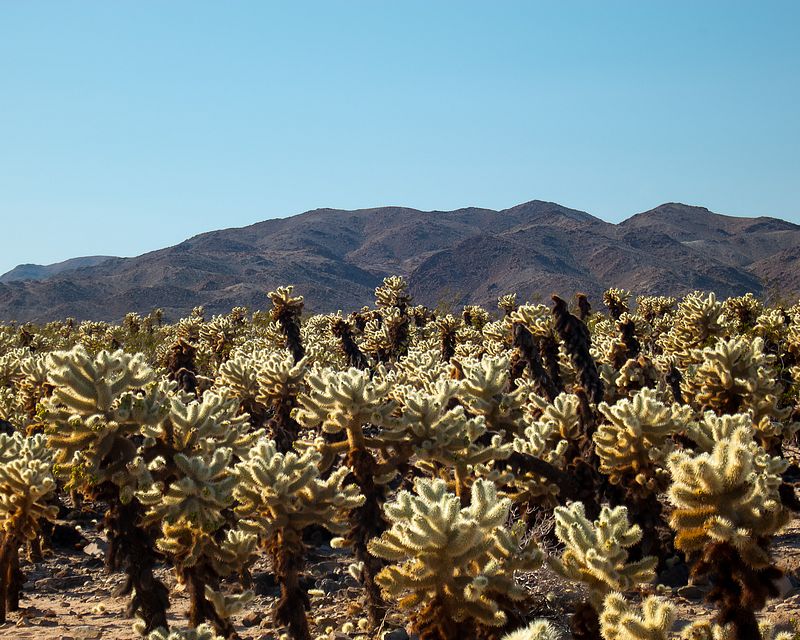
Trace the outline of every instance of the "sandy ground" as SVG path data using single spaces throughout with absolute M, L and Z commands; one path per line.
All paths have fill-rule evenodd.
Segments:
M 86 524 L 83 531 L 90 543 L 82 550 L 57 549 L 47 554 L 45 561 L 34 566 L 26 562 L 23 567 L 27 580 L 22 601 L 23 611 L 10 613 L 8 622 L 0 628 L 0 638 L 42 640 L 135 640 L 130 621 L 124 617 L 126 598 L 114 598 L 112 593 L 122 580 L 121 574 L 105 575 L 102 562 L 102 539 L 91 524 Z M 313 634 L 344 640 L 351 637 L 376 638 L 393 630 L 392 639 L 406 637 L 401 630 L 407 619 L 394 612 L 390 613 L 382 629 L 372 634 L 341 633 L 344 622 L 357 623 L 363 612 L 361 589 L 346 572 L 351 559 L 323 543 L 314 547 L 309 556 L 307 575 L 308 585 L 322 593 L 313 596 L 311 618 Z M 775 541 L 775 556 L 786 573 L 783 597 L 771 601 L 760 617 L 775 625 L 792 626 L 800 624 L 800 519 L 795 519 Z M 566 624 L 566 614 L 582 596 L 580 587 L 563 581 L 546 568 L 523 577 L 533 593 L 523 609 L 530 616 L 547 617 L 561 626 Z M 270 614 L 277 592 L 266 565 L 258 563 L 253 572 L 259 595 L 236 620 L 239 634 L 243 640 L 277 640 L 279 633 L 272 624 Z M 157 572 L 171 590 L 170 623 L 179 629 L 185 625 L 188 599 L 169 568 L 160 567 Z M 674 594 L 672 600 L 678 605 L 680 624 L 710 616 L 712 612 L 691 590 L 682 590 L 688 597 Z

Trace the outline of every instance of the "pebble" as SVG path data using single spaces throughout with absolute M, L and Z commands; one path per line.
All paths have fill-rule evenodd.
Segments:
M 262 611 L 252 611 L 244 616 L 242 619 L 243 626 L 248 627 L 252 627 L 256 626 L 264 619 L 265 615 Z
M 409 636 L 405 629 L 401 628 L 386 632 L 382 636 L 382 640 L 409 640 Z

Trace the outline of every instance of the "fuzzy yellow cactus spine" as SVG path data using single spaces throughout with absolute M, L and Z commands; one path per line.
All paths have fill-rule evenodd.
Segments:
M 363 504 L 364 500 L 356 486 L 343 484 L 349 469 L 342 467 L 336 470 L 325 480 L 321 479 L 318 464 L 322 456 L 314 449 L 308 449 L 300 456 L 292 452 L 284 454 L 278 451 L 274 442 L 262 439 L 235 471 L 238 482 L 233 492 L 238 502 L 235 511 L 244 519 L 241 527 L 259 536 L 263 546 L 271 555 L 276 576 L 281 588 L 281 596 L 275 607 L 274 614 L 276 624 L 288 626 L 293 640 L 311 640 L 305 612 L 310 606 L 308 595 L 299 583 L 299 573 L 303 565 L 305 548 L 302 539 L 302 530 L 313 524 L 322 526 L 335 533 L 342 534 L 349 528 L 348 517 L 350 511 Z
M 195 628 L 191 628 L 186 630 L 173 630 L 169 631 L 164 628 L 158 629 L 146 635 L 146 640 L 224 640 L 222 636 L 218 636 L 210 625 L 202 624 Z M 140 628 L 135 626 L 134 630 L 140 632 Z
M 589 600 L 575 612 L 570 624 L 574 638 L 579 640 L 597 638 L 600 628 L 599 615 L 604 597 L 612 591 L 624 592 L 633 589 L 637 584 L 653 580 L 656 557 L 645 557 L 638 561 L 628 562 L 628 550 L 640 541 L 642 534 L 640 527 L 629 524 L 627 509 L 623 507 L 602 507 L 598 521 L 592 522 L 587 519 L 583 505 L 579 502 L 567 507 L 559 507 L 555 510 L 556 534 L 566 547 L 560 559 L 554 557 L 551 561 L 552 567 L 563 576 L 586 584 L 589 590 Z
M 276 291 L 269 292 L 268 296 L 273 304 L 272 317 L 280 326 L 284 334 L 286 347 L 291 353 L 296 362 L 302 359 L 305 354 L 305 349 L 301 339 L 300 321 L 304 304 L 303 296 L 293 296 L 293 285 L 285 287 L 278 287 Z
M 478 627 L 502 627 L 508 620 L 501 606 L 524 597 L 526 591 L 515 579 L 515 571 L 533 570 L 541 564 L 542 554 L 531 540 L 525 541 L 525 525 L 519 522 L 509 530 L 506 526 L 511 500 L 498 498 L 494 483 L 479 479 L 472 485 L 470 506 L 462 508 L 459 498 L 448 491 L 443 480 L 417 479 L 414 494 L 402 490 L 393 502 L 386 504 L 386 513 L 393 526 L 380 537 L 370 541 L 370 551 L 392 563 L 382 570 L 377 579 L 387 598 L 396 602 L 401 609 L 411 611 L 414 631 L 427 640 L 444 640 L 461 636 L 472 637 Z
M 19 434 L 9 435 L 0 434 L 0 623 L 5 622 L 6 611 L 18 609 L 20 591 L 24 581 L 19 570 L 18 548 L 22 542 L 36 538 L 42 520 L 55 520 L 58 508 L 48 503 L 55 491 L 56 484 L 52 474 L 52 465 L 43 436 L 24 438 Z
M 684 390 L 690 402 L 700 410 L 712 410 L 719 415 L 750 412 L 762 442 L 766 444 L 772 438 L 780 439 L 791 434 L 799 425 L 787 422 L 791 408 L 779 408 L 778 399 L 783 390 L 774 367 L 776 356 L 764 353 L 764 343 L 761 338 L 749 339 L 742 336 L 728 340 L 719 340 L 716 345 L 697 352 L 696 358 L 700 363 L 694 372 L 684 381 Z
M 629 291 L 617 288 L 610 288 L 603 293 L 603 302 L 609 310 L 611 317 L 615 320 L 619 320 L 621 316 L 629 311 L 629 303 L 631 296 L 631 292 Z
M 501 640 L 564 640 L 564 636 L 551 622 L 544 620 L 536 620 L 524 628 L 512 632 L 503 636 Z
M 386 522 L 381 508 L 385 498 L 385 488 L 376 481 L 382 475 L 369 441 L 364 432 L 364 427 L 369 424 L 379 427 L 393 427 L 397 421 L 392 415 L 397 405 L 389 396 L 390 385 L 388 381 L 371 379 L 369 372 L 351 368 L 342 373 L 327 369 L 309 371 L 306 377 L 307 391 L 298 397 L 299 408 L 295 413 L 295 417 L 301 425 L 308 427 L 321 427 L 324 432 L 330 434 L 347 433 L 347 464 L 352 470 L 357 485 L 365 500 L 352 514 L 352 527 L 347 537 L 348 543 L 354 547 L 356 558 L 363 568 L 362 574 L 367 595 L 369 616 L 372 624 L 377 625 L 382 616 L 384 605 L 374 578 L 380 567 L 380 562 L 369 554 L 366 543 L 385 529 Z
M 53 387 L 53 392 L 47 403 L 50 436 L 49 443 L 56 451 L 56 462 L 71 475 L 71 484 L 110 504 L 105 521 L 110 543 L 107 561 L 112 566 L 118 559 L 124 563 L 127 578 L 123 593 L 134 593 L 128 608 L 130 616 L 137 612 L 144 618 L 147 632 L 166 625 L 167 589 L 153 574 L 154 554 L 150 537 L 138 524 L 143 511 L 141 505 L 134 497 L 134 492 L 146 469 L 137 460 L 137 446 L 135 440 L 145 425 L 153 426 L 161 422 L 168 411 L 165 388 L 155 383 L 153 374 L 141 355 L 133 356 L 120 351 L 112 353 L 102 351 L 92 358 L 81 345 L 70 351 L 51 353 L 48 359 L 48 381 Z
M 724 318 L 722 305 L 713 293 L 705 294 L 698 292 L 690 293 L 680 302 L 671 327 L 666 335 L 662 336 L 660 343 L 665 352 L 675 357 L 681 369 L 695 362 L 695 351 L 711 345 L 718 338 L 725 334 Z
M 668 495 L 675 508 L 671 517 L 671 525 L 676 531 L 675 545 L 691 558 L 693 576 L 710 576 L 714 586 L 706 597 L 719 608 L 716 621 L 723 626 L 731 624 L 733 640 L 760 639 L 755 612 L 764 607 L 768 598 L 777 594 L 773 581 L 782 574 L 771 561 L 769 550 L 770 539 L 787 522 L 788 514 L 781 504 L 778 490 L 787 462 L 779 458 L 770 456 L 753 441 L 753 430 L 741 420 L 725 438 L 715 442 L 712 452 L 693 453 L 686 451 L 672 453 L 667 464 L 674 479 Z
M 411 301 L 407 282 L 401 276 L 392 276 L 384 279 L 382 285 L 375 289 L 376 306 L 380 309 L 380 326 L 369 327 L 369 332 L 373 334 L 369 341 L 377 359 L 384 362 L 394 362 L 407 354 L 410 335 L 410 320 L 408 312 Z
M 622 594 L 616 593 L 610 593 L 605 598 L 600 619 L 602 640 L 669 640 L 669 633 L 675 621 L 676 615 L 675 607 L 663 599 L 655 596 L 649 596 L 639 605 L 635 605 L 626 600 Z
M 465 376 L 459 387 L 458 395 L 461 401 L 472 414 L 483 416 L 489 429 L 502 434 L 510 441 L 514 436 L 522 434 L 523 426 L 522 422 L 524 407 L 527 401 L 527 392 L 523 387 L 509 388 L 509 358 L 506 354 L 499 356 L 487 356 L 474 363 L 465 363 L 464 368 Z
M 397 429 L 387 430 L 382 437 L 400 449 L 410 448 L 415 465 L 431 476 L 449 479 L 452 471 L 456 494 L 467 501 L 469 477 L 474 476 L 476 467 L 508 458 L 512 450 L 511 443 L 503 444 L 499 435 L 495 434 L 486 442 L 487 427 L 483 417 L 468 418 L 462 405 L 450 407 L 456 389 L 445 383 L 440 383 L 433 392 L 411 389 L 404 394 L 402 416 Z
M 290 451 L 301 427 L 291 414 L 297 406 L 297 398 L 304 388 L 304 381 L 307 370 L 307 360 L 304 358 L 296 362 L 289 356 L 285 357 L 278 353 L 273 352 L 260 363 L 257 378 L 259 389 L 257 400 L 270 409 L 271 415 L 267 423 L 267 427 L 270 436 L 276 443 L 281 452 Z

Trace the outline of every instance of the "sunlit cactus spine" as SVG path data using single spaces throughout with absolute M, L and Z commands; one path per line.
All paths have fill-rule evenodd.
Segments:
M 782 574 L 771 559 L 769 545 L 772 538 L 788 520 L 788 513 L 782 505 L 779 494 L 782 473 L 788 463 L 783 459 L 770 456 L 753 441 L 753 432 L 747 421 L 718 421 L 715 426 L 726 430 L 725 437 L 715 441 L 710 452 L 677 451 L 670 455 L 668 465 L 674 480 L 668 494 L 674 506 L 670 522 L 676 533 L 675 546 L 686 553 L 692 565 L 692 576 L 708 576 L 714 585 L 705 597 L 718 608 L 716 622 L 722 627 L 730 626 L 730 640 L 753 640 L 761 638 L 755 613 L 764 607 L 768 598 L 778 594 L 774 581 Z
M 388 469 L 381 469 L 374 452 L 374 445 L 364 431 L 366 426 L 385 427 L 395 425 L 397 419 L 393 415 L 397 405 L 389 396 L 390 384 L 386 381 L 372 379 L 367 371 L 351 368 L 346 371 L 338 372 L 328 369 L 309 371 L 306 377 L 307 390 L 298 397 L 299 406 L 294 415 L 300 424 L 312 428 L 321 428 L 324 433 L 334 435 L 344 433 L 348 440 L 341 444 L 346 452 L 346 464 L 352 471 L 355 482 L 364 498 L 364 503 L 353 511 L 350 530 L 345 540 L 353 546 L 356 558 L 362 568 L 362 576 L 366 592 L 370 622 L 376 626 L 382 617 L 385 607 L 374 580 L 381 563 L 368 552 L 367 542 L 383 531 L 386 524 L 382 509 L 385 498 L 385 486 L 379 483 L 380 478 L 392 470 L 393 465 L 388 464 Z
M 55 461 L 62 472 L 69 476 L 71 485 L 97 500 L 106 500 L 109 505 L 105 523 L 109 540 L 108 562 L 113 566 L 117 557 L 125 567 L 126 582 L 120 593 L 133 593 L 127 612 L 130 617 L 137 613 L 145 620 L 145 632 L 166 626 L 166 610 L 168 606 L 168 590 L 153 574 L 154 553 L 152 537 L 139 525 L 143 510 L 134 493 L 146 469 L 137 463 L 137 439 L 144 425 L 159 424 L 168 412 L 163 390 L 155 381 L 153 373 L 141 355 L 133 356 L 120 351 L 114 352 L 102 351 L 92 358 L 81 345 L 69 351 L 51 353 L 48 360 L 48 381 L 53 387 L 52 397 L 47 399 L 49 443 L 55 450 Z
M 472 485 L 470 505 L 463 508 L 458 497 L 447 490 L 444 480 L 417 479 L 414 494 L 402 490 L 393 501 L 385 506 L 392 527 L 369 544 L 370 551 L 391 562 L 379 574 L 377 580 L 387 597 L 396 603 L 400 609 L 411 613 L 411 627 L 421 640 L 446 640 L 459 637 L 474 638 L 481 629 L 503 628 L 509 621 L 506 607 L 525 597 L 525 588 L 516 580 L 515 571 L 532 571 L 542 563 L 542 553 L 530 538 L 525 539 L 525 524 L 519 522 L 511 528 L 506 527 L 511 500 L 499 498 L 493 482 L 478 480 Z
M 669 640 L 670 633 L 676 618 L 675 607 L 663 598 L 652 596 L 646 597 L 640 605 L 635 605 L 630 602 L 620 593 L 612 592 L 606 596 L 600 618 L 602 640 Z
M 273 304 L 272 317 L 280 326 L 285 337 L 286 348 L 290 351 L 296 362 L 302 359 L 305 354 L 305 349 L 301 339 L 300 324 L 304 301 L 302 296 L 293 296 L 293 286 L 279 287 L 274 291 L 269 292 L 268 296 Z
M 302 537 L 304 529 L 313 525 L 321 526 L 336 534 L 344 534 L 349 528 L 348 518 L 350 511 L 362 505 L 364 501 L 356 486 L 343 484 L 349 469 L 341 466 L 326 479 L 320 477 L 319 463 L 322 455 L 310 447 L 301 456 L 293 452 L 280 453 L 272 441 L 262 439 L 244 461 L 237 465 L 235 471 L 237 482 L 233 492 L 237 501 L 236 512 L 243 520 L 243 529 L 257 535 L 263 547 L 270 555 L 277 580 L 281 588 L 281 596 L 275 606 L 274 615 L 276 624 L 288 627 L 292 640 L 311 640 L 305 611 L 310 608 L 310 599 L 298 580 L 304 563 L 305 547 Z
M 56 489 L 56 483 L 52 474 L 52 461 L 43 436 L 25 438 L 19 434 L 9 435 L 0 434 L 0 625 L 6 621 L 6 612 L 19 609 L 19 597 L 24 580 L 19 568 L 18 550 L 22 543 L 33 540 L 39 535 L 41 522 L 56 519 L 58 509 L 50 501 Z
M 555 510 L 556 534 L 565 546 L 562 556 L 551 560 L 552 567 L 564 577 L 584 583 L 589 589 L 588 601 L 577 608 L 570 622 L 573 637 L 577 640 L 598 640 L 600 636 L 600 615 L 604 598 L 613 591 L 623 592 L 633 590 L 639 583 L 648 582 L 654 578 L 657 558 L 648 556 L 635 561 L 628 562 L 628 550 L 640 541 L 642 533 L 638 526 L 630 524 L 626 507 L 603 507 L 597 520 L 593 522 L 586 517 L 583 505 L 578 502 L 568 507 L 559 507 Z

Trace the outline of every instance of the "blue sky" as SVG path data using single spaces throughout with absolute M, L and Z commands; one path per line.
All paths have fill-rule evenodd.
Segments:
M 681 201 L 736 215 L 773 215 L 800 222 L 800 2 L 671 1 L 457 2 L 280 2 L 88 2 L 0 1 L 0 216 L 5 234 L 0 247 L 0 273 L 22 262 L 47 263 L 87 254 L 133 255 L 165 246 L 206 230 L 241 225 L 319 207 L 354 208 L 394 204 L 445 210 L 469 205 L 502 208 L 533 199 L 553 200 L 614 222 L 667 201 Z

